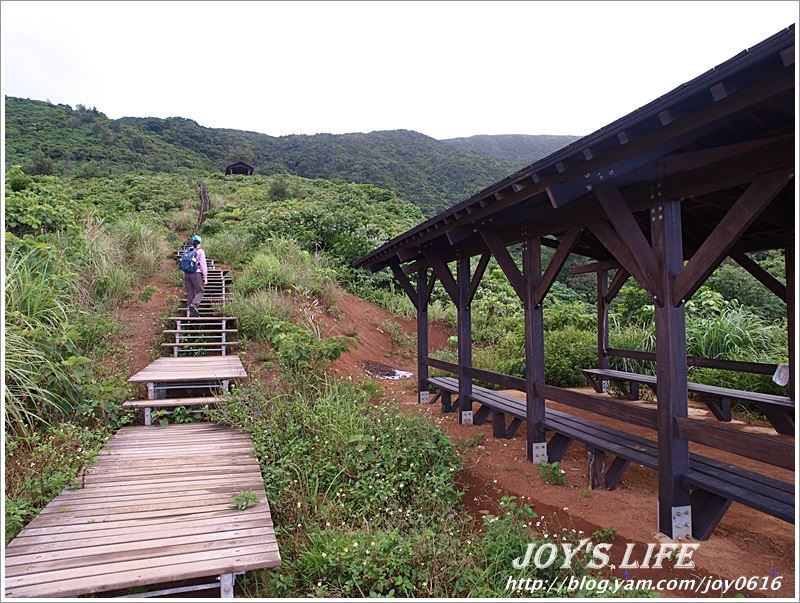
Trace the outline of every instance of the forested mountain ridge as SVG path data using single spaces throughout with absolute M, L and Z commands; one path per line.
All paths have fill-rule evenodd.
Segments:
M 528 165 L 546 156 L 579 138 L 578 136 L 564 135 L 531 135 L 509 134 L 507 135 L 477 135 L 469 137 L 446 139 L 440 141 L 456 148 L 481 155 L 515 163 L 520 167 Z
M 259 174 L 289 173 L 312 178 L 340 179 L 360 183 L 369 183 L 394 190 L 430 215 L 462 200 L 521 167 L 565 144 L 560 137 L 545 137 L 539 146 L 532 137 L 505 136 L 494 144 L 488 136 L 441 141 L 410 130 L 379 131 L 367 133 L 272 136 L 254 132 L 204 127 L 192 120 L 178 117 L 164 119 L 127 117 L 113 120 L 96 110 L 79 105 L 75 107 L 6 96 L 6 166 L 21 164 L 28 174 L 92 175 L 132 171 L 169 172 L 184 169 L 221 170 L 228 163 L 239 160 L 251 163 Z

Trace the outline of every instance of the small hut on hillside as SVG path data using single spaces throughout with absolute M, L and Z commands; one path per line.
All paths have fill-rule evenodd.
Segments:
M 239 161 L 229 165 L 225 167 L 225 175 L 253 175 L 254 167 L 241 161 Z

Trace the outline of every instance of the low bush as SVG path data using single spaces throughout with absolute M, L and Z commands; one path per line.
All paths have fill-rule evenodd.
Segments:
M 57 495 L 66 487 L 81 488 L 80 469 L 88 465 L 110 436 L 110 431 L 103 427 L 96 428 L 70 423 L 61 423 L 49 429 L 25 435 L 13 436 L 6 439 L 5 492 L 5 540 L 6 544 Z

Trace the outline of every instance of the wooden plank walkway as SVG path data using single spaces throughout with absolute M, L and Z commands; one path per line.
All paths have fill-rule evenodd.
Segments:
M 228 356 L 177 357 L 163 357 L 159 358 L 128 379 L 129 382 L 155 383 L 162 382 L 181 382 L 241 379 L 247 376 L 238 356 L 232 355 Z
M 163 427 L 123 427 L 110 441 L 84 476 L 84 488 L 61 493 L 6 548 L 5 596 L 10 597 L 69 597 L 176 581 L 229 575 L 254 569 L 276 567 L 281 562 L 258 462 L 254 455 L 249 434 L 207 422 Z M 243 511 L 233 508 L 233 495 L 250 489 L 259 499 L 256 505 Z

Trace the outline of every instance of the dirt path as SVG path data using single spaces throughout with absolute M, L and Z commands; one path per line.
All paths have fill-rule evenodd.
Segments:
M 155 275 L 141 282 L 131 299 L 119 306 L 114 315 L 114 320 L 125 326 L 120 333 L 118 343 L 122 350 L 121 355 L 113 360 L 120 365 L 113 368 L 124 368 L 127 374 L 134 374 L 152 362 L 156 353 L 156 347 L 164 328 L 162 319 L 171 308 L 176 305 L 177 300 L 182 294 L 182 289 L 174 285 L 172 277 L 176 261 L 170 258 L 165 258 Z M 139 296 L 148 286 L 155 287 L 155 291 L 149 301 L 142 300 Z
M 458 425 L 455 414 L 441 414 L 439 406 L 419 406 L 416 395 L 416 381 L 413 377 L 399 381 L 384 381 L 386 391 L 400 402 L 403 412 L 421 414 L 440 427 L 460 446 L 466 468 L 460 479 L 466 490 L 465 505 L 477 519 L 488 512 L 496 512 L 500 497 L 507 494 L 523 498 L 545 517 L 549 529 L 564 527 L 589 533 L 612 526 L 618 532 L 615 548 L 624 550 L 624 543 L 631 542 L 643 547 L 656 539 L 657 473 L 640 465 L 630 467 L 616 491 L 589 490 L 586 486 L 586 452 L 582 445 L 572 445 L 561 464 L 567 473 L 567 485 L 559 486 L 546 484 L 532 465 L 526 461 L 524 452 L 525 430 L 523 426 L 513 440 L 492 439 L 490 422 L 470 427 Z M 734 503 L 711 538 L 702 543 L 695 557 L 698 568 L 687 572 L 733 580 L 740 576 L 784 576 L 783 585 L 778 592 L 748 593 L 757 596 L 791 596 L 794 591 L 794 527 L 779 520 Z M 415 335 L 416 321 L 395 318 L 390 312 L 347 293 L 339 304 L 340 316 L 323 318 L 327 335 L 355 334 L 359 342 L 332 366 L 336 374 L 358 377 L 364 376 L 362 365 L 365 361 L 378 362 L 416 373 L 415 349 L 398 350 L 383 326 L 386 321 L 396 320 L 409 336 Z M 552 403 L 555 408 L 652 438 L 653 432 Z M 699 447 L 698 452 L 753 469 L 765 467 L 737 456 Z M 440 325 L 431 325 L 431 350 L 445 348 L 450 334 Z M 639 570 L 631 573 L 631 577 L 654 578 L 689 577 L 674 570 L 652 571 Z M 767 472 L 781 479 L 793 479 L 793 473 L 770 467 Z M 693 593 L 672 592 L 665 595 L 689 595 Z

